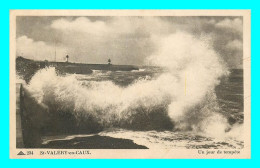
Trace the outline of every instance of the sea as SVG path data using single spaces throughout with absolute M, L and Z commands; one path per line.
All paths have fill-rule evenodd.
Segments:
M 38 71 L 24 87 L 38 103 L 43 105 L 48 109 L 46 113 L 46 119 L 41 125 L 41 132 L 42 148 L 134 148 L 154 148 L 167 149 L 171 148 L 188 149 L 240 149 L 244 147 L 243 132 L 244 113 L 243 94 L 243 69 L 231 69 L 224 75 L 211 78 L 203 74 L 194 76 L 192 73 L 199 73 L 201 72 L 181 71 L 176 73 L 166 69 L 158 67 L 146 66 L 140 66 L 139 70 L 125 71 L 111 71 L 93 70 L 93 74 L 57 74 L 54 67 L 46 68 Z

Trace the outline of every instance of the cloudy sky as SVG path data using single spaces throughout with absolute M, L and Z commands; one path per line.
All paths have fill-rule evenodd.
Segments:
M 209 45 L 220 55 L 230 68 L 242 68 L 243 46 L 243 30 L 242 17 L 159 17 L 103 17 L 97 17 L 93 16 L 89 17 L 54 17 L 19 16 L 17 19 L 17 34 L 16 38 L 17 46 L 17 56 L 21 56 L 32 59 L 53 61 L 55 58 L 55 51 L 56 49 L 57 61 L 64 61 L 67 54 L 70 56 L 70 62 L 95 63 L 106 63 L 108 58 L 111 58 L 113 64 L 125 64 L 142 65 L 147 63 L 146 59 L 160 48 L 157 43 L 157 39 L 166 37 L 179 31 L 190 34 L 196 38 L 207 37 Z

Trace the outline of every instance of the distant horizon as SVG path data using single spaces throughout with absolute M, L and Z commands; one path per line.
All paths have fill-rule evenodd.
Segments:
M 111 63 L 111 65 L 122 65 L 131 66 L 146 67 L 161 67 L 163 66 L 149 65 L 142 65 L 126 64 L 115 64 Z M 87 63 L 79 62 L 70 62 L 70 61 L 67 63 L 78 64 L 84 64 L 89 65 L 87 64 L 96 65 L 94 64 L 99 65 L 107 65 L 107 63 L 91 63 L 85 62 Z M 39 62 L 43 62 L 46 60 L 35 60 L 23 57 L 24 56 L 16 56 L 16 58 L 21 57 L 21 58 L 30 60 Z M 63 61 L 53 61 L 55 60 L 51 61 L 47 60 L 48 62 L 53 63 L 57 62 L 58 63 L 66 63 L 65 61 L 61 62 Z M 230 70 L 243 70 L 243 68 L 230 68 Z

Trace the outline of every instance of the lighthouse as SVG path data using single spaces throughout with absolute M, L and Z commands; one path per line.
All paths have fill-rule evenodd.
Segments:
M 66 61 L 68 64 L 69 57 L 70 56 L 66 55 Z

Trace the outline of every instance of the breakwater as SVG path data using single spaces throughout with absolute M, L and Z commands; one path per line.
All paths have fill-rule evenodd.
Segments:
M 42 69 L 46 67 L 55 67 L 56 71 L 61 74 L 65 73 L 80 74 L 90 74 L 94 71 L 92 70 L 112 71 L 127 71 L 138 70 L 140 69 L 136 66 L 130 65 L 122 65 L 102 64 L 88 64 L 80 63 L 60 62 L 59 62 L 37 61 L 24 58 L 20 56 L 19 55 L 16 59 L 16 70 L 17 74 L 23 78 L 26 82 L 29 82 L 33 75 L 40 69 Z

